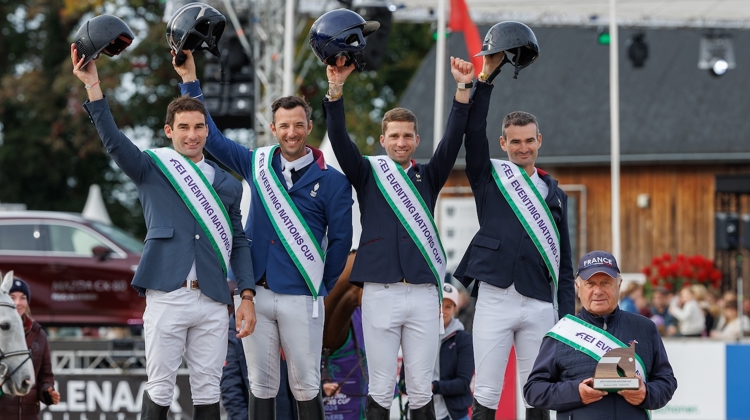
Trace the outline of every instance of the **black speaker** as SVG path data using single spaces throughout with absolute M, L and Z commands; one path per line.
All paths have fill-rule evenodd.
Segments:
M 223 56 L 219 59 L 207 53 L 202 86 L 206 106 L 219 130 L 229 128 L 252 128 L 255 109 L 254 92 L 255 70 L 250 56 L 241 43 L 235 32 L 226 31 L 219 44 Z M 247 33 L 247 27 L 246 23 L 243 27 Z
M 381 65 L 386 54 L 388 41 L 389 36 L 392 24 L 392 13 L 387 6 L 371 6 L 363 5 L 354 8 L 353 10 L 360 15 L 367 21 L 378 21 L 380 25 L 379 29 L 366 38 L 366 46 L 362 52 L 363 56 L 363 61 L 366 63 L 365 70 L 377 70 Z
M 739 246 L 739 230 L 740 226 L 738 214 L 736 213 L 730 213 L 718 212 L 715 216 L 715 248 L 718 250 L 737 250 Z

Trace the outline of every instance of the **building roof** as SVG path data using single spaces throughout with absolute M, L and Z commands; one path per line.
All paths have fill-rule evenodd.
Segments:
M 616 5 L 617 20 L 620 25 L 644 27 L 693 27 L 712 28 L 717 27 L 750 28 L 750 3 L 746 0 L 617 0 Z M 524 22 L 530 25 L 566 25 L 570 26 L 607 25 L 609 21 L 610 2 L 602 0 L 465 0 L 473 20 L 478 24 L 490 24 L 507 20 L 515 20 Z M 402 21 L 435 21 L 438 7 L 438 0 L 353 0 L 354 5 L 379 5 L 390 4 L 396 6 L 394 19 Z M 300 4 L 300 11 L 316 16 L 327 10 L 342 6 L 323 0 L 302 0 Z M 450 11 L 451 1 L 446 0 L 446 10 Z
M 750 119 L 748 115 L 750 84 L 750 48 L 750 30 L 731 30 L 737 67 L 718 78 L 698 68 L 699 44 L 703 31 L 695 29 L 645 29 L 620 29 L 620 117 L 621 159 L 622 163 L 741 162 L 750 160 Z M 503 116 L 514 110 L 528 111 L 537 116 L 543 136 L 538 162 L 543 164 L 570 165 L 609 163 L 610 157 L 609 48 L 598 44 L 596 29 L 589 27 L 533 27 L 541 49 L 540 59 L 520 73 L 517 80 L 512 79 L 512 67 L 507 65 L 496 79 L 488 125 L 492 157 L 505 157 L 498 143 Z M 414 158 L 425 162 L 432 154 L 433 124 L 433 107 L 425 105 L 434 103 L 435 49 L 426 56 L 398 105 L 414 110 L 419 120 L 421 143 Z M 627 58 L 625 44 L 636 31 L 643 31 L 649 48 L 649 57 L 643 68 L 635 69 Z M 447 41 L 448 56 L 468 57 L 462 33 L 453 33 Z M 446 69 L 446 96 L 451 98 L 456 85 Z M 445 115 L 446 121 L 451 104 L 445 99 Z M 485 34 L 489 27 L 479 27 L 480 34 Z M 464 164 L 462 149 L 458 164 Z

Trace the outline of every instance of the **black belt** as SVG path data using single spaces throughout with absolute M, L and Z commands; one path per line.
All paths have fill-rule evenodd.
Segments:
M 265 289 L 269 289 L 268 282 L 267 284 L 265 273 L 261 278 L 256 284 L 257 285 L 264 287 Z

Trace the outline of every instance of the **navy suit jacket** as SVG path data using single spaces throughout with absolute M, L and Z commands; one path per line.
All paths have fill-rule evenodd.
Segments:
M 473 95 L 475 106 L 471 113 L 467 127 L 465 146 L 466 150 L 466 170 L 476 202 L 480 227 L 454 274 L 467 288 L 474 279 L 505 289 L 515 282 L 515 289 L 522 295 L 543 301 L 552 302 L 551 276 L 541 255 L 528 234 L 500 191 L 492 175 L 492 168 L 486 131 L 490 99 L 493 86 L 486 83 L 478 83 Z M 558 317 L 574 313 L 575 297 L 572 258 L 567 219 L 567 195 L 558 187 L 558 183 L 547 173 L 537 169 L 540 176 L 550 189 L 545 200 L 560 234 L 561 258 L 558 283 Z
M 116 163 L 137 186 L 147 228 L 144 251 L 132 282 L 133 287 L 143 296 L 148 288 L 169 292 L 180 288 L 185 281 L 193 262 L 196 261 L 197 277 L 202 293 L 214 300 L 228 305 L 232 303 L 227 284 L 227 278 L 222 269 L 220 261 L 206 234 L 174 188 L 152 158 L 140 150 L 117 128 L 106 99 L 85 103 L 84 107 L 90 115 L 105 146 Z M 240 204 L 242 187 L 238 181 L 211 161 L 207 161 L 215 170 L 215 178 L 212 185 L 230 217 L 233 229 L 231 264 L 239 289 L 254 289 L 252 266 L 249 245 L 241 226 Z
M 362 232 L 357 255 L 350 278 L 352 282 L 394 283 L 405 279 L 411 283 L 436 283 L 436 279 L 424 257 L 378 188 L 368 160 L 363 157 L 347 133 L 343 98 L 336 101 L 323 101 L 329 138 L 342 170 L 357 191 L 361 214 Z M 465 104 L 454 101 L 443 138 L 429 163 L 419 164 L 413 161 L 407 174 L 432 214 L 441 189 L 449 177 L 461 146 L 471 104 Z
M 327 236 L 327 247 L 321 247 L 325 255 L 323 283 L 318 295 L 326 296 L 333 288 L 345 266 L 351 246 L 352 233 L 351 214 L 352 199 L 350 186 L 343 174 L 325 164 L 322 152 L 309 146 L 315 160 L 287 192 L 305 220 L 320 245 Z M 209 133 L 206 149 L 221 162 L 247 180 L 251 188 L 251 207 L 246 226 L 246 234 L 250 241 L 256 282 L 265 274 L 269 288 L 276 293 L 299 295 L 312 295 L 307 284 L 281 242 L 262 203 L 253 179 L 252 166 L 253 152 L 225 137 L 208 116 Z M 203 100 L 199 82 L 180 84 L 181 93 Z M 279 178 L 283 181 L 279 149 L 272 158 L 272 166 Z

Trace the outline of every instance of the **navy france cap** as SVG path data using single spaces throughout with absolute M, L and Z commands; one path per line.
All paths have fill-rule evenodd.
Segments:
M 587 280 L 593 275 L 597 273 L 603 273 L 613 278 L 616 278 L 620 272 L 617 262 L 612 254 L 604 251 L 593 251 L 586 254 L 580 259 L 576 273 L 576 277 L 580 277 L 585 280 Z

